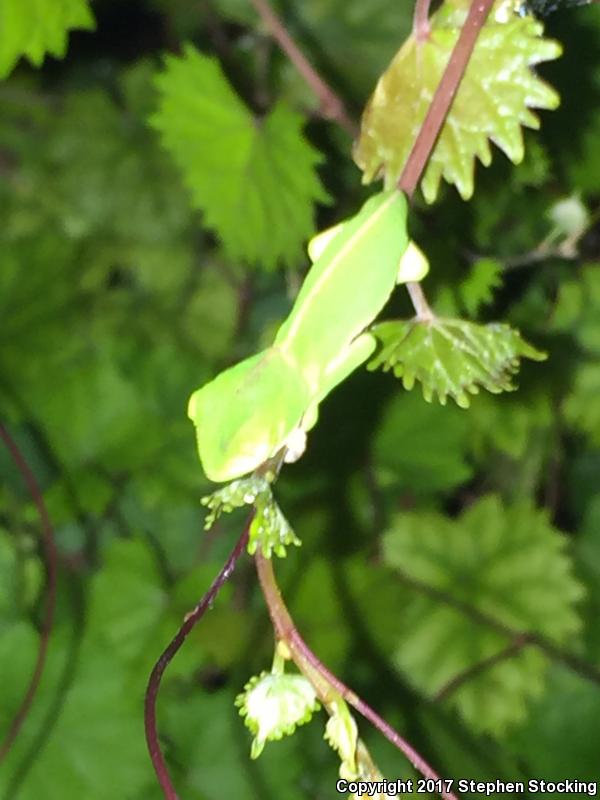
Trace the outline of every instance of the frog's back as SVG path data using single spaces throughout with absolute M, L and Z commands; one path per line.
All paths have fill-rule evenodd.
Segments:
M 370 324 L 387 301 L 395 285 L 399 261 L 408 243 L 406 228 L 406 198 L 398 191 L 387 191 L 371 197 L 357 214 L 343 223 L 310 270 L 288 318 L 277 334 L 276 343 L 291 352 L 307 357 L 314 352 L 314 360 L 325 363 L 338 355 L 341 349 Z

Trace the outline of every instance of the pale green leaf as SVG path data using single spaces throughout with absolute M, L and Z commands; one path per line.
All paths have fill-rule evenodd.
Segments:
M 488 167 L 492 159 L 490 139 L 516 164 L 524 158 L 522 127 L 539 128 L 539 121 L 529 108 L 554 109 L 559 104 L 558 95 L 535 75 L 531 67 L 541 62 L 557 58 L 562 50 L 557 43 L 543 38 L 543 25 L 531 17 L 506 16 L 501 7 L 507 4 L 500 2 L 480 33 L 475 49 L 431 157 L 421 185 L 426 201 L 432 203 L 437 195 L 441 178 L 455 185 L 463 198 L 468 200 L 473 194 L 475 157 Z M 430 38 L 419 44 L 410 36 L 380 79 L 363 115 L 361 136 L 354 156 L 367 183 L 382 175 L 388 187 L 398 180 L 458 37 L 469 4 L 462 0 L 444 5 L 432 18 Z
M 240 713 L 245 719 L 245 723 L 254 736 L 250 756 L 254 759 L 260 755 L 266 742 L 277 740 L 294 733 L 296 727 L 309 722 L 314 712 L 320 708 L 314 687 L 304 676 L 296 674 L 276 674 L 263 672 L 260 676 L 254 676 L 246 685 L 243 692 L 236 699 L 236 705 L 240 707 Z
M 572 564 L 566 552 L 567 541 L 549 522 L 547 516 L 526 503 L 504 507 L 497 497 L 487 496 L 472 506 L 455 521 L 435 513 L 410 513 L 399 515 L 383 541 L 384 561 L 428 592 L 414 587 L 398 621 L 398 645 L 395 658 L 398 667 L 420 690 L 435 696 L 466 671 L 504 651 L 513 641 L 513 637 L 469 615 L 469 608 L 515 631 L 536 632 L 561 645 L 568 641 L 581 630 L 575 604 L 582 598 L 583 589 L 574 577 Z M 543 692 L 546 659 L 537 649 L 525 646 L 470 677 L 448 693 L 448 701 L 473 728 L 500 735 L 524 717 L 529 701 Z M 460 609 L 440 599 L 438 592 L 459 604 Z
M 167 56 L 165 70 L 158 76 L 159 106 L 151 121 L 160 134 L 164 145 L 176 162 L 190 191 L 194 205 L 203 211 L 205 224 L 216 232 L 229 256 L 273 269 L 278 263 L 294 264 L 301 258 L 303 242 L 314 233 L 314 202 L 327 200 L 315 169 L 322 157 L 302 136 L 303 119 L 281 103 L 262 119 L 255 118 L 230 86 L 217 61 L 200 53 L 188 44 L 181 58 Z
M 324 738 L 338 754 L 341 761 L 340 776 L 350 780 L 356 779 L 359 775 L 356 761 L 358 740 L 358 729 L 354 718 L 344 700 L 340 697 L 328 705 L 328 710 L 330 717 L 327 723 Z
M 443 405 L 449 395 L 460 407 L 467 408 L 470 404 L 469 394 L 477 394 L 480 387 L 495 394 L 515 389 L 510 378 L 518 371 L 520 359 L 524 357 L 539 361 L 545 359 L 546 355 L 525 342 L 517 331 L 505 324 L 497 323 L 480 325 L 460 319 L 434 318 L 429 320 L 387 321 L 374 326 L 372 332 L 382 347 L 368 365 L 369 370 L 380 368 L 391 370 L 402 380 L 404 387 L 410 391 L 418 381 L 422 386 L 423 395 L 429 403 L 435 395 Z
M 64 57 L 67 48 L 68 32 L 73 29 L 92 30 L 95 26 L 95 21 L 87 0 L 1 0 L 0 5 L 0 79 L 9 74 L 21 56 L 25 56 L 34 66 L 40 66 L 47 53 L 59 58 Z

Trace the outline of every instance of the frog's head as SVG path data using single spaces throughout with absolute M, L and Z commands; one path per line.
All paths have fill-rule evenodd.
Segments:
M 291 433 L 299 424 L 309 402 L 306 384 L 277 348 L 270 348 L 226 370 L 191 396 L 187 412 L 196 427 L 199 456 L 205 473 L 211 481 L 223 482 L 235 479 L 251 472 L 277 453 Z

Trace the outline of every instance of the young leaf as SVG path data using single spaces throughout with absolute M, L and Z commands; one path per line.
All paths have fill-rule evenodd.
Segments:
M 254 555 L 258 549 L 266 558 L 270 558 L 273 552 L 280 557 L 286 557 L 286 547 L 290 545 L 300 546 L 301 542 L 294 532 L 274 499 L 268 477 L 251 477 L 236 480 L 211 494 L 202 498 L 201 503 L 210 509 L 205 522 L 205 529 L 210 529 L 222 513 L 230 513 L 233 509 L 249 505 L 255 505 L 255 514 L 250 527 L 248 549 L 249 554 Z
M 530 68 L 538 63 L 557 58 L 561 51 L 558 43 L 543 38 L 543 25 L 531 17 L 519 17 L 510 13 L 509 3 L 499 2 L 481 33 L 430 160 L 421 185 L 426 202 L 432 203 L 437 195 L 441 178 L 455 185 L 463 199 L 471 198 L 474 187 L 474 161 L 476 157 L 487 167 L 491 162 L 490 138 L 515 164 L 523 160 L 524 150 L 521 125 L 538 129 L 539 121 L 529 108 L 555 109 L 560 101 L 556 92 L 539 79 Z M 364 173 L 363 180 L 368 183 L 383 174 L 386 185 L 391 186 L 398 180 L 465 19 L 469 4 L 466 0 L 455 0 L 445 3 L 432 18 L 430 36 L 425 42 L 417 42 L 412 36 L 407 40 L 380 79 L 363 115 L 361 135 L 355 153 L 355 160 Z
M 525 342 L 517 331 L 504 324 L 496 323 L 480 325 L 460 319 L 436 318 L 429 320 L 387 321 L 374 326 L 372 332 L 382 347 L 368 365 L 368 369 L 373 370 L 382 367 L 385 371 L 392 370 L 397 377 L 402 378 L 404 389 L 411 390 L 417 381 L 421 383 L 424 397 L 429 403 L 436 394 L 441 403 L 445 404 L 447 396 L 451 396 L 462 409 L 470 405 L 469 394 L 477 394 L 480 386 L 493 393 L 514 390 L 511 377 L 518 371 L 520 359 L 524 357 L 539 361 L 544 360 L 546 355 Z
M 504 506 L 497 497 L 487 496 L 468 509 L 459 520 L 450 520 L 436 513 L 412 513 L 400 515 L 384 539 L 383 550 L 385 563 L 400 570 L 405 577 L 459 602 L 461 609 L 417 589 L 411 590 L 399 624 L 396 663 L 415 685 L 432 695 L 452 686 L 452 682 L 474 666 L 495 656 L 514 643 L 514 638 L 468 615 L 469 607 L 516 631 L 540 633 L 560 645 L 579 632 L 580 623 L 574 607 L 584 592 L 573 574 L 572 563 L 565 553 L 566 539 L 550 525 L 546 515 L 526 504 Z M 525 716 L 527 701 L 542 693 L 546 660 L 538 650 L 524 646 L 467 678 L 446 696 L 474 729 L 500 735 Z
M 36 67 L 42 64 L 45 54 L 49 53 L 58 58 L 63 58 L 66 52 L 68 31 L 72 29 L 92 30 L 96 25 L 87 0 L 37 0 L 33 2 L 23 2 L 23 0 L 3 0 L 0 4 L 0 78 L 7 77 L 21 56 L 27 57 Z
M 216 60 L 203 55 L 189 44 L 181 57 L 167 56 L 165 69 L 156 80 L 160 95 L 158 109 L 151 119 L 152 125 L 159 131 L 164 145 L 179 166 L 192 197 L 193 204 L 204 212 L 205 223 L 217 233 L 230 257 L 262 265 L 266 269 L 273 269 L 280 263 L 293 264 L 300 258 L 303 242 L 314 232 L 313 203 L 328 200 L 315 171 L 322 157 L 302 136 L 303 119 L 281 103 L 262 119 L 256 119 L 230 86 Z
M 296 727 L 310 721 L 312 714 L 320 708 L 315 691 L 311 683 L 303 675 L 276 674 L 263 672 L 260 676 L 254 676 L 246 685 L 243 692 L 236 699 L 236 703 L 240 708 L 240 713 L 245 719 L 245 723 L 254 736 L 250 756 L 254 759 L 259 757 L 267 741 L 277 740 L 294 732 Z
M 331 715 L 327 723 L 324 737 L 333 749 L 337 752 L 341 759 L 340 776 L 348 780 L 355 780 L 359 775 L 357 760 L 358 730 L 356 723 L 345 701 L 340 697 L 327 706 Z
M 251 525 L 248 546 L 248 554 L 253 555 L 259 550 L 265 558 L 271 558 L 273 552 L 279 557 L 286 557 L 286 547 L 291 545 L 300 546 L 301 542 L 294 532 L 272 495 L 270 488 L 268 493 L 260 494 L 256 501 L 256 512 Z
M 269 483 L 265 477 L 250 476 L 246 478 L 239 479 L 227 484 L 219 490 L 201 498 L 201 503 L 209 509 L 204 526 L 205 530 L 209 530 L 223 513 L 229 513 L 235 509 L 254 504 L 259 495 L 270 492 Z

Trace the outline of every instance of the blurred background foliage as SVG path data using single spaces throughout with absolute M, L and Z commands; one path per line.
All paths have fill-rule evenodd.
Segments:
M 205 591 L 240 531 L 241 517 L 223 518 L 211 533 L 203 533 L 199 498 L 206 491 L 185 409 L 190 392 L 233 361 L 257 349 L 286 314 L 307 265 L 303 243 L 316 230 L 351 212 L 366 194 L 351 158 L 351 139 L 332 124 L 319 119 L 309 90 L 268 37 L 246 0 L 98 0 L 91 7 L 96 31 L 73 30 L 64 60 L 46 59 L 38 70 L 23 60 L 0 85 L 0 413 L 39 479 L 54 524 L 60 561 L 57 619 L 48 662 L 30 717 L 0 773 L 1 800 L 151 800 L 160 796 L 144 745 L 142 698 L 150 669 L 186 612 Z M 525 363 L 515 394 L 479 395 L 468 410 L 426 403 L 389 375 L 357 373 L 328 399 L 298 465 L 285 468 L 277 489 L 286 513 L 304 546 L 276 565 L 286 597 L 302 634 L 325 662 L 401 730 L 446 778 L 599 780 L 597 742 L 600 740 L 600 7 L 559 11 L 547 20 L 548 33 L 565 44 L 565 55 L 539 72 L 561 92 L 562 108 L 542 115 L 542 132 L 526 135 L 526 158 L 517 168 L 497 152 L 490 170 L 478 169 L 474 199 L 467 204 L 447 187 L 434 208 L 417 201 L 412 232 L 433 262 L 425 287 L 434 309 L 483 321 L 506 320 L 550 354 L 546 363 Z M 270 665 L 272 634 L 251 563 L 247 558 L 167 672 L 159 702 L 159 723 L 170 768 L 182 799 L 334 797 L 337 763 L 316 720 L 289 740 L 268 745 L 260 760 L 249 761 L 249 739 L 232 701 L 250 676 Z M 377 79 L 411 27 L 412 3 L 387 0 L 306 0 L 278 5 L 290 30 L 357 119 Z M 35 659 L 45 592 L 43 549 L 35 510 L 6 451 L 0 452 L 0 729 L 6 730 L 17 707 Z M 63 56 L 66 27 L 90 28 L 94 23 L 85 2 L 64 3 L 72 18 L 57 21 L 48 2 L 46 43 L 32 42 L 26 52 L 35 65 L 46 51 Z M 361 731 L 389 779 L 411 775 L 405 759 L 361 723 Z M 0 69 L 9 73 L 20 48 L 0 29 Z M 401 291 L 384 316 L 410 315 Z M 196 73 L 182 70 L 185 41 Z M 169 90 L 181 104 L 169 109 Z

